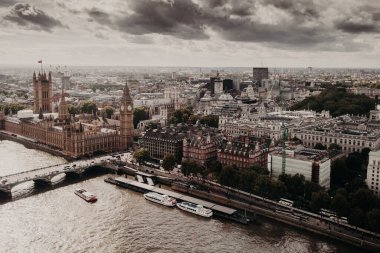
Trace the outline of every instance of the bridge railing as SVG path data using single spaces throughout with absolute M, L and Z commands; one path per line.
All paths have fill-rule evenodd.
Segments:
M 61 166 L 66 164 L 68 163 L 61 163 L 63 164 L 58 164 L 44 167 L 40 168 L 38 168 L 22 172 L 18 172 L 18 173 L 11 174 L 4 176 L 0 176 L 0 179 L 5 179 L 9 177 L 20 175 L 28 173 L 35 171 L 37 171 L 50 168 L 55 167 Z

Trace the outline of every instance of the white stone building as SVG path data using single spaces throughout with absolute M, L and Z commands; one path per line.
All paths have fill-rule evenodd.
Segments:
M 369 154 L 369 161 L 367 169 L 367 177 L 366 182 L 368 186 L 368 187 L 375 195 L 380 196 L 379 182 L 380 172 L 380 150 L 376 151 L 371 151 Z
M 304 176 L 306 180 L 316 183 L 327 189 L 331 188 L 330 187 L 330 180 L 331 162 L 326 151 L 305 148 L 300 145 L 299 146 L 287 147 L 286 151 L 285 174 L 296 175 L 294 174 L 299 174 Z M 282 173 L 282 148 L 277 148 L 276 150 L 268 154 L 268 169 L 273 178 L 278 178 Z

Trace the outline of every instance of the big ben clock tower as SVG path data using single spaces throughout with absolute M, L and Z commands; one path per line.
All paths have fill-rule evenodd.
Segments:
M 121 150 L 125 150 L 130 147 L 132 146 L 133 140 L 133 132 L 134 128 L 133 123 L 133 102 L 131 97 L 130 94 L 128 86 L 126 81 L 123 93 L 123 96 L 121 101 L 120 114 L 120 144 Z

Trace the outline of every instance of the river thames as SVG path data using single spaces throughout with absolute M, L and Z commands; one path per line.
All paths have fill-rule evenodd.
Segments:
M 57 178 L 55 189 L 32 195 L 33 187 L 32 181 L 15 187 L 11 193 L 17 196 L 15 200 L 0 205 L 0 252 L 7 252 L 229 252 L 274 253 L 316 252 L 357 253 L 364 251 L 347 245 L 320 237 L 274 222 L 261 218 L 262 225 L 251 225 L 247 226 L 220 219 L 206 219 L 183 212 L 177 209 L 169 208 L 146 201 L 141 194 L 108 184 L 103 181 L 106 175 L 90 178 L 78 183 L 66 184 L 63 175 Z M 0 140 L 0 176 L 65 162 L 65 160 L 50 155 L 46 153 L 26 148 L 22 145 L 10 141 Z M 98 201 L 93 204 L 87 203 L 73 193 L 75 188 L 84 188 L 98 195 Z

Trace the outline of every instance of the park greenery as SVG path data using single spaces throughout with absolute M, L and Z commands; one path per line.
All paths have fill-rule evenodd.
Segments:
M 95 102 L 91 101 L 86 101 L 82 103 L 81 104 L 80 109 L 81 113 L 91 114 L 95 114 L 97 111 L 97 106 Z
M 180 123 L 195 124 L 198 122 L 203 125 L 206 125 L 210 127 L 218 128 L 219 118 L 217 115 L 204 115 L 206 116 L 193 114 L 193 110 L 190 106 L 188 108 L 176 110 L 173 115 L 168 121 L 168 124 L 176 124 Z
M 173 170 L 176 163 L 176 161 L 175 157 L 171 154 L 167 154 L 163 159 L 161 166 L 166 170 L 169 171 Z
M 0 104 L 0 109 L 3 110 L 4 110 L 5 115 L 13 114 L 17 114 L 18 111 L 26 108 L 27 107 L 21 104 L 15 103 L 11 103 L 9 104 Z
M 362 115 L 368 115 L 370 110 L 375 109 L 375 100 L 368 97 L 364 95 L 360 95 L 348 93 L 345 88 L 328 87 L 318 95 L 309 97 L 297 103 L 289 109 L 294 110 L 310 109 L 319 112 L 323 110 L 329 111 L 332 116 L 335 117 L 340 116 L 345 114 Z
M 141 148 L 139 149 L 135 151 L 134 150 L 133 156 L 136 161 L 141 164 L 142 163 L 143 163 L 149 160 L 150 159 L 150 155 L 148 150 Z
M 138 107 L 134 109 L 133 114 L 133 120 L 134 128 L 136 129 L 140 121 L 141 121 L 149 119 L 149 115 L 147 111 L 142 107 Z
M 106 118 L 111 119 L 112 115 L 114 114 L 115 110 L 112 106 L 106 106 L 104 109 L 104 111 Z

